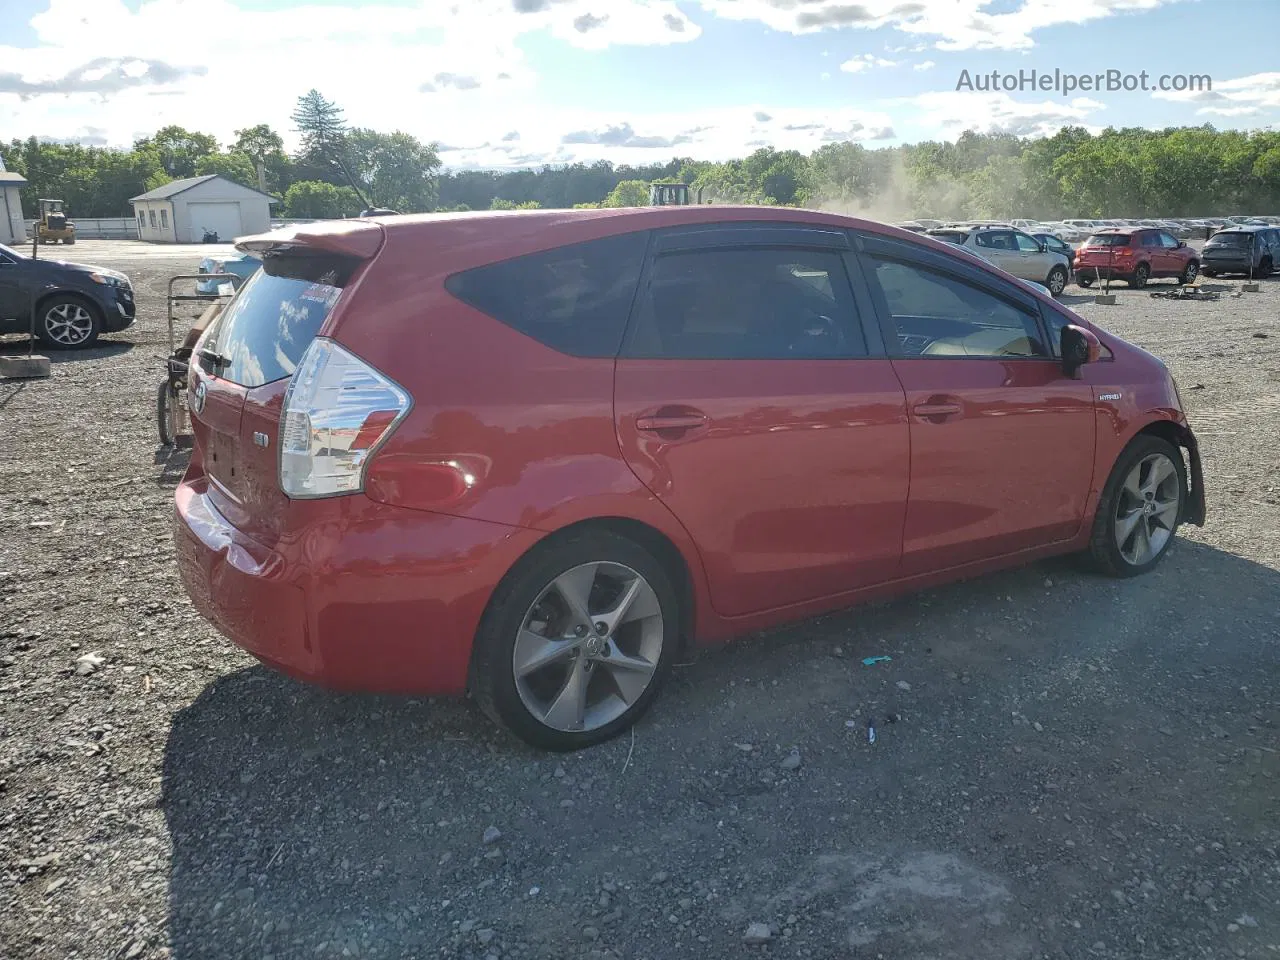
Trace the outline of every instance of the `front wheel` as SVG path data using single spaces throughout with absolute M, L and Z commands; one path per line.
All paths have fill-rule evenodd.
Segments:
M 1186 470 L 1180 450 L 1166 441 L 1150 435 L 1141 435 L 1129 445 L 1116 462 L 1099 502 L 1088 553 L 1093 567 L 1100 572 L 1113 577 L 1131 577 L 1150 571 L 1161 561 L 1171 545 L 1181 520 L 1187 487 Z
M 1083 288 L 1090 288 L 1094 281 L 1094 278 L 1087 275 L 1077 275 L 1076 283 Z
M 1065 267 L 1057 266 L 1050 271 L 1046 282 L 1046 286 L 1050 293 L 1055 297 L 1061 295 L 1067 283 L 1067 272 Z
M 1135 269 L 1134 273 L 1129 281 L 1129 285 L 1134 288 L 1140 288 L 1145 286 L 1150 276 L 1150 267 L 1146 264 L 1139 264 Z
M 86 347 L 98 339 L 101 325 L 96 311 L 85 301 L 73 296 L 55 296 L 38 306 L 37 333 L 42 342 L 53 349 L 64 349 Z
M 1196 261 L 1189 261 L 1179 279 L 1181 284 L 1186 285 L 1193 284 L 1198 275 L 1199 269 L 1198 265 Z
M 556 751 L 575 750 L 609 740 L 635 723 L 651 705 L 678 646 L 681 622 L 678 596 L 667 572 L 655 557 L 634 541 L 605 531 L 589 531 L 535 550 L 515 567 L 495 593 L 476 634 L 470 688 L 479 706 L 494 720 L 531 746 Z

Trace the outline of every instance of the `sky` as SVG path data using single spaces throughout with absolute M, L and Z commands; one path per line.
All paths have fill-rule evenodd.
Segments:
M 634 164 L 665 161 L 674 156 L 723 161 L 766 145 L 810 152 L 828 142 L 854 140 L 870 148 L 924 140 L 953 140 L 966 129 L 1045 137 L 1062 127 L 1214 125 L 1221 128 L 1275 129 L 1280 122 L 1279 3 L 1267 0 L 558 0 L 2 0 L 0 14 L 0 141 L 30 136 L 122 148 L 170 123 L 213 134 L 226 145 L 237 129 L 268 122 L 291 144 L 297 141 L 288 118 L 299 95 L 314 87 L 341 106 L 350 125 L 407 132 L 439 145 L 446 168 L 506 168 L 603 159 Z M 1111 70 L 1135 83 L 1146 70 L 1148 90 L 1051 89 L 1031 85 L 1030 73 L 1051 79 L 1055 72 L 1088 77 Z M 1156 89 L 1162 78 L 1194 89 Z

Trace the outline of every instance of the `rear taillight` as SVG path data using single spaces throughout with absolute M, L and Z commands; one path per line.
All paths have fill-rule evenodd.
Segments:
M 409 411 L 412 399 L 404 389 L 332 340 L 317 337 L 306 350 L 291 380 L 284 399 L 280 447 L 279 480 L 282 491 L 291 498 L 315 498 L 363 491 L 365 470 L 369 456 Z

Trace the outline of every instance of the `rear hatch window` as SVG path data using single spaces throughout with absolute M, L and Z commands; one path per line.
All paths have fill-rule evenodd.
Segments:
M 1128 246 L 1131 241 L 1131 234 L 1096 234 L 1089 237 L 1086 242 L 1086 246 L 1093 247 L 1121 247 Z
M 307 348 L 331 312 L 349 277 L 352 264 L 328 258 L 272 258 L 270 262 L 248 280 L 213 326 L 197 360 L 207 373 L 251 389 L 291 376 Z
M 1221 232 L 1214 235 L 1209 241 L 1207 245 L 1212 246 L 1235 247 L 1241 247 L 1245 248 L 1249 247 L 1252 235 L 1248 233 L 1238 232 Z

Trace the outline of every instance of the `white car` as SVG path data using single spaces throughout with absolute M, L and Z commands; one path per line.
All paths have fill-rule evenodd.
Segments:
M 983 226 L 973 227 L 954 226 L 927 231 L 926 235 L 954 244 L 1006 271 L 1015 277 L 1045 287 L 1054 296 L 1061 294 L 1070 277 L 1070 259 L 1065 255 L 1049 249 L 1045 244 L 1026 233 L 1012 228 Z

